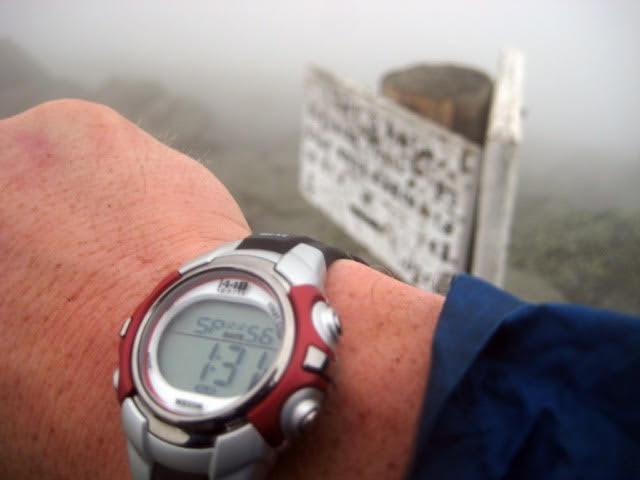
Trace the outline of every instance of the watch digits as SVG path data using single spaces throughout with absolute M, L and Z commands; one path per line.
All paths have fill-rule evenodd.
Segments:
M 277 234 L 256 234 L 239 241 L 226 244 L 188 262 L 165 278 L 137 308 L 120 330 L 119 367 L 114 374 L 114 384 L 121 407 L 122 422 L 126 436 L 130 467 L 134 480 L 188 479 L 243 480 L 263 478 L 273 463 L 278 449 L 289 439 L 300 433 L 314 420 L 330 383 L 328 371 L 341 330 L 339 318 L 325 300 L 323 287 L 327 269 L 336 260 L 349 257 L 343 252 L 306 237 Z

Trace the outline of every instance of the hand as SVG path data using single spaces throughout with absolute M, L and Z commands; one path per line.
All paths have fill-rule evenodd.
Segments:
M 0 340 L 0 450 L 0 470 L 9 478 L 127 478 L 128 466 L 118 407 L 111 385 L 111 375 L 117 363 L 118 331 L 122 322 L 165 274 L 189 259 L 224 242 L 249 235 L 249 228 L 237 204 L 219 181 L 197 162 L 163 145 L 109 109 L 85 102 L 67 100 L 48 103 L 0 122 L 0 265 L 2 269 L 0 312 L 3 330 Z M 400 478 L 409 458 L 415 426 L 428 373 L 431 339 L 443 299 L 414 289 L 352 262 L 341 261 L 329 270 L 328 296 L 342 317 L 345 331 L 340 349 L 340 377 L 321 422 L 278 463 L 276 478 Z

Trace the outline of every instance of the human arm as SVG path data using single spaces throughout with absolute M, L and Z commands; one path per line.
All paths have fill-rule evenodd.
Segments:
M 416 456 L 406 480 L 469 479 L 553 479 L 576 478 L 587 479 L 638 478 L 640 474 L 640 418 L 637 407 L 640 402 L 640 385 L 637 380 L 640 363 L 640 318 L 609 311 L 568 304 L 530 304 L 477 278 L 460 274 L 453 281 L 440 316 L 432 348 L 432 363 L 427 396 L 416 440 Z
M 118 331 L 122 322 L 162 277 L 188 259 L 219 244 L 246 236 L 250 231 L 242 213 L 223 185 L 197 162 L 161 144 L 107 108 L 76 100 L 49 103 L 0 122 L 0 239 L 3 295 L 0 299 L 1 338 L 0 411 L 3 427 L 0 431 L 0 468 L 11 478 L 126 478 L 126 457 L 118 410 L 110 380 L 117 358 Z M 354 262 L 339 261 L 328 271 L 327 295 L 343 320 L 344 332 L 338 352 L 340 373 L 320 422 L 278 462 L 276 478 L 402 478 L 410 458 L 429 370 L 431 341 L 443 298 L 418 290 Z

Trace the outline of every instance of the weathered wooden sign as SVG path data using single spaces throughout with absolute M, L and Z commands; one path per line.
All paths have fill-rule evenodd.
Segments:
M 446 291 L 451 275 L 467 269 L 477 187 L 480 168 L 481 150 L 477 145 L 429 121 L 415 115 L 387 99 L 369 92 L 318 68 L 311 68 L 306 76 L 300 157 L 300 188 L 303 195 L 378 257 L 403 280 L 432 291 Z

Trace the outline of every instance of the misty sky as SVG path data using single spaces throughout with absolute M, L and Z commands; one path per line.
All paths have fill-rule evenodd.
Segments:
M 640 128 L 636 120 L 640 107 L 640 2 L 636 1 L 426 1 L 237 1 L 233 2 L 103 1 L 0 1 L 0 37 L 8 36 L 29 51 L 54 74 L 95 88 L 114 74 L 156 79 L 176 93 L 195 97 L 211 107 L 217 132 L 239 142 L 274 141 L 293 132 L 298 125 L 304 66 L 315 62 L 374 90 L 383 71 L 419 61 L 452 61 L 478 67 L 493 75 L 501 47 L 512 46 L 522 49 L 526 57 L 526 110 L 523 157 L 529 162 L 567 151 L 592 151 L 608 161 L 640 161 Z

